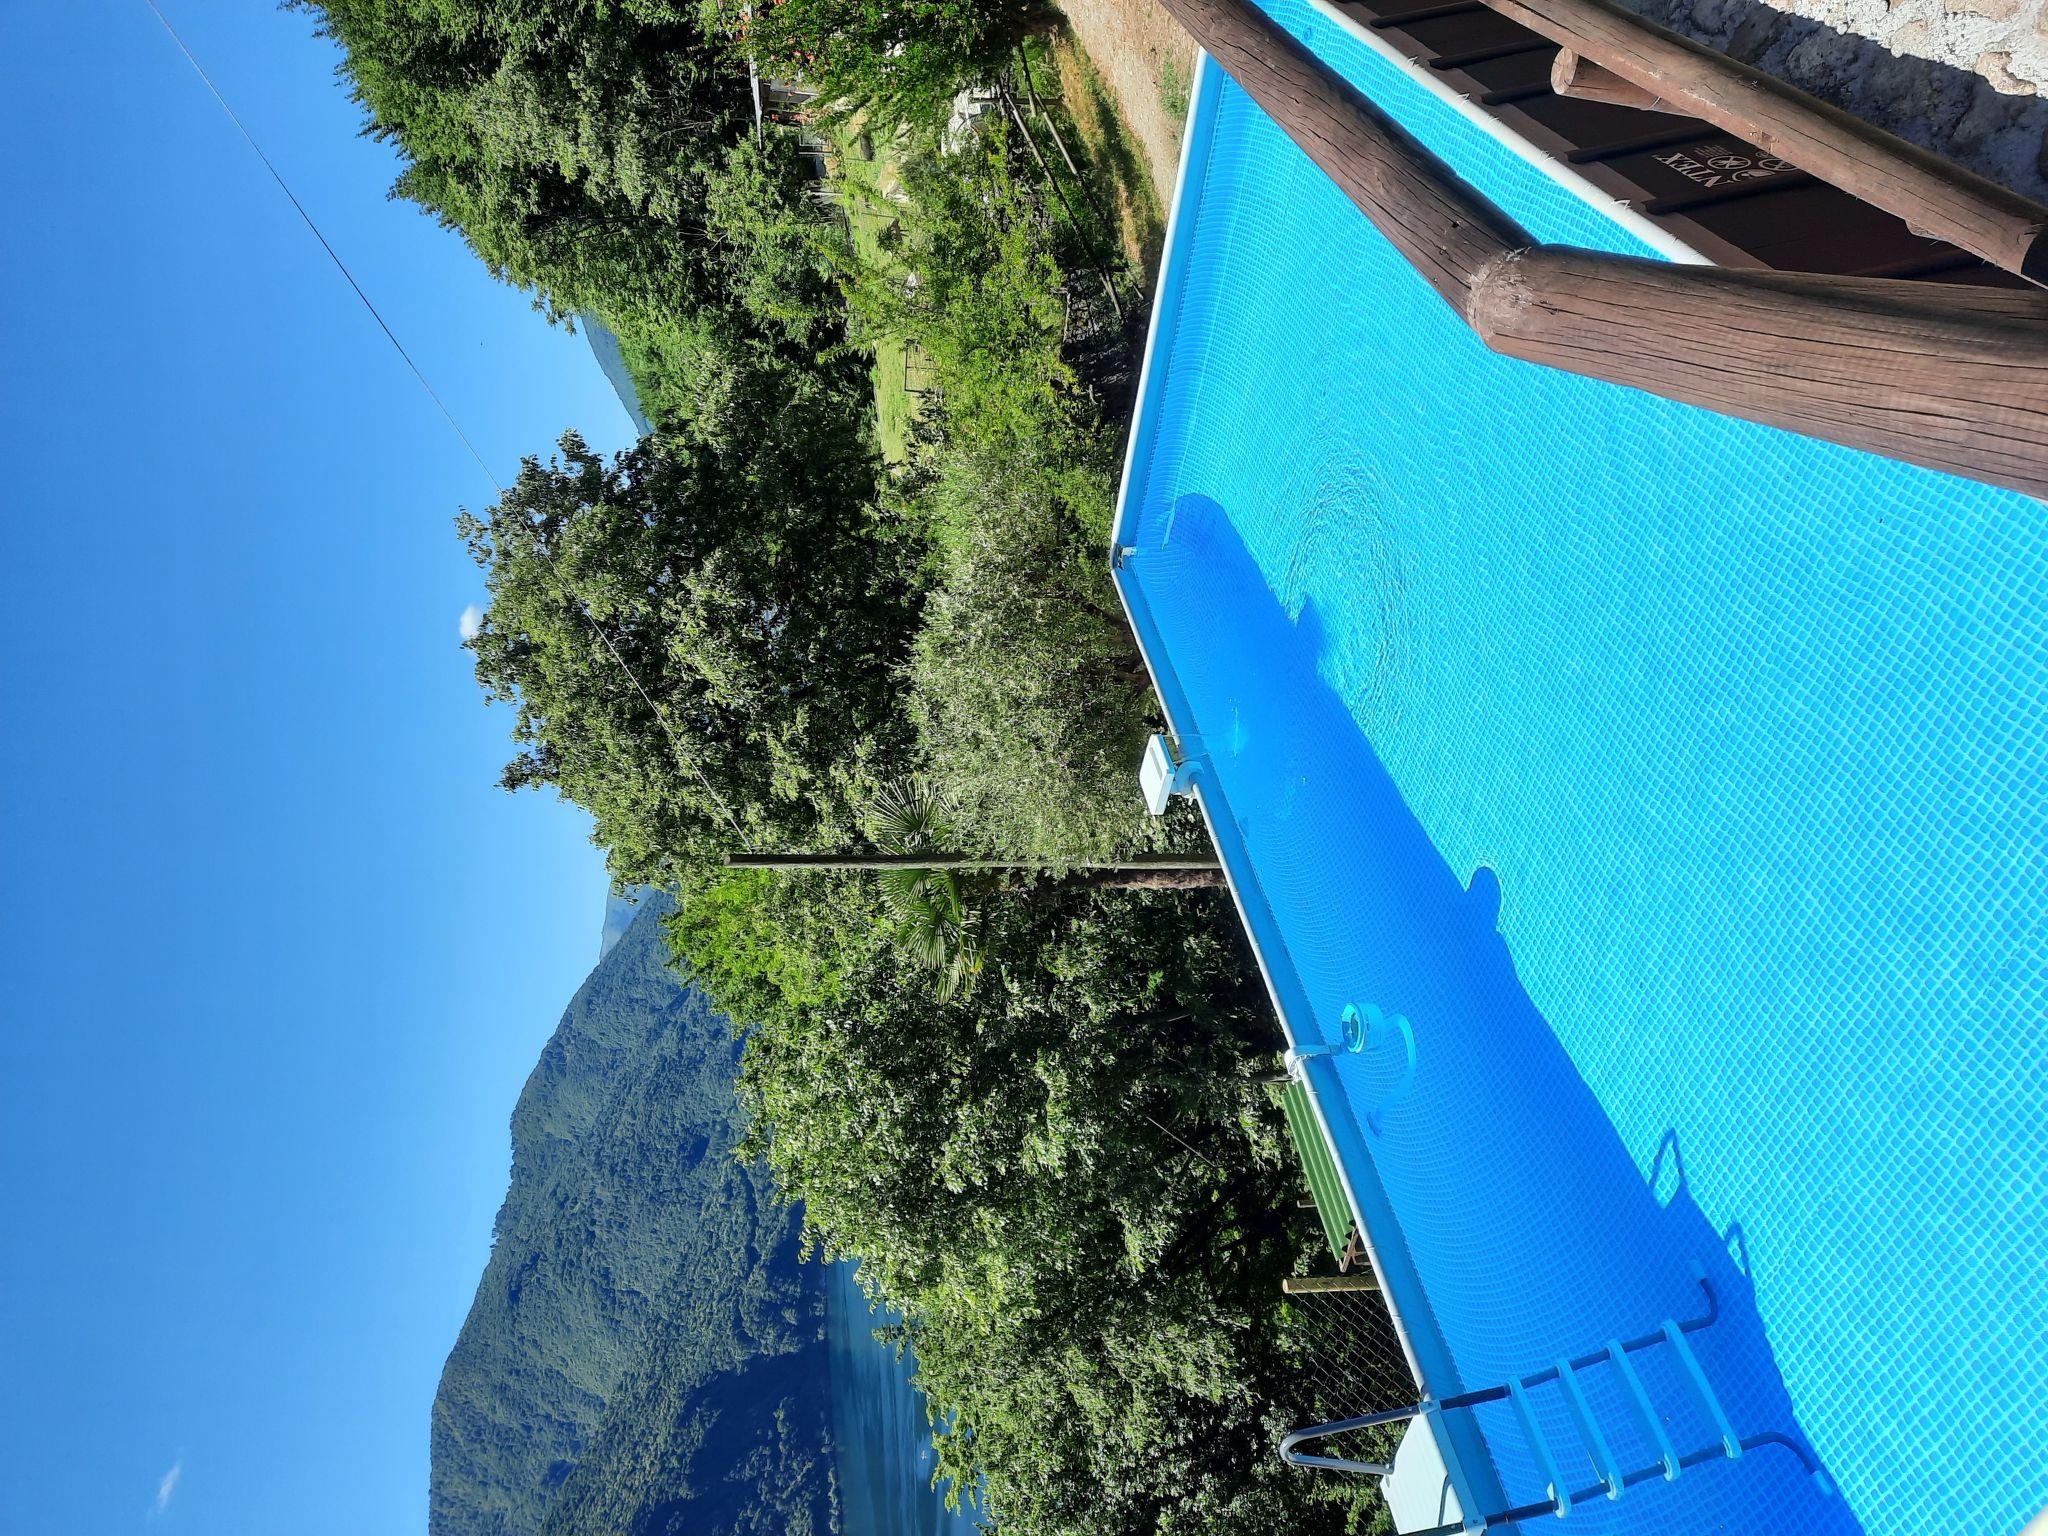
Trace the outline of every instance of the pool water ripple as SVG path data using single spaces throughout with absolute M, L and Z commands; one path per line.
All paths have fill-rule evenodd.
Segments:
M 1701 1357 L 1744 1426 L 1802 1430 L 1843 1490 L 1821 1501 L 1785 1456 L 1759 1454 L 1571 1519 L 1580 1530 L 2012 1535 L 2048 1502 L 2048 739 L 2048 525 L 2038 502 L 1491 356 L 1240 92 L 1208 83 L 1196 110 L 1205 155 L 1180 217 L 1120 538 L 1139 551 L 1119 574 L 1177 727 L 1206 761 L 1204 786 L 1262 947 L 1298 994 L 1288 1022 L 1299 1042 L 1334 1038 L 1344 1004 L 1374 1002 L 1412 1020 L 1421 1067 L 1378 1135 L 1357 1126 L 1459 1371 L 1476 1383 L 1684 1312 L 1696 1258 L 1731 1298 Z M 1542 239 L 1642 253 L 1631 236 L 1524 164 L 1323 18 L 1315 46 Z M 1503 1484 L 1526 1493 L 1535 1472 L 1508 1417 L 1486 1413 L 1487 1445 Z M 1385 1090 L 1385 1061 L 1345 1058 L 1331 1070 L 1359 1109 Z M 1674 1132 L 1688 1176 L 1650 1175 Z M 1302 0 L 1269 1 L 1296 28 L 1312 19 Z

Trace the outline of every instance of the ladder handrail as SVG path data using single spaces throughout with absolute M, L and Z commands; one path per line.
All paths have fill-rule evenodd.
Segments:
M 1295 1430 L 1282 1439 L 1278 1454 L 1291 1465 L 1357 1472 L 1385 1479 L 1394 1473 L 1391 1465 L 1313 1454 L 1300 1448 L 1311 1442 L 1381 1426 L 1509 1400 L 1540 1472 L 1548 1479 L 1547 1498 L 1413 1533 L 1408 1536 L 1448 1536 L 1546 1515 L 1565 1517 L 1576 1502 L 1620 1498 L 1627 1488 L 1652 1480 L 1675 1481 L 1683 1471 L 1715 1460 L 1736 1460 L 1749 1451 L 1775 1446 L 1795 1455 L 1823 1498 L 1833 1496 L 1834 1485 L 1811 1451 L 1795 1436 L 1772 1430 L 1738 1437 L 1685 1337 L 1710 1326 L 1719 1318 L 1719 1301 L 1703 1266 L 1695 1261 L 1690 1268 L 1703 1293 L 1705 1310 L 1693 1319 L 1664 1321 L 1657 1329 L 1624 1341 L 1611 1339 L 1601 1348 L 1493 1386 Z M 1717 1436 L 1715 1443 L 1685 1452 L 1678 1451 L 1628 1356 L 1661 1345 L 1670 1348 Z M 1576 1373 L 1602 1361 L 1612 1364 L 1658 1458 L 1647 1465 L 1625 1470 L 1615 1458 L 1578 1385 Z M 1530 1389 L 1557 1381 L 1599 1476 L 1583 1489 L 1567 1485 L 1529 1398 Z

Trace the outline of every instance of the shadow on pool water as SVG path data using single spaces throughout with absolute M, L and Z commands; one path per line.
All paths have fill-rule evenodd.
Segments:
M 1288 614 L 1216 501 L 1194 494 L 1177 500 L 1163 540 L 1144 542 L 1123 568 L 1142 623 L 1157 625 L 1168 695 L 1195 680 L 1207 715 L 1168 697 L 1189 753 L 1300 1048 L 1335 1039 L 1347 1003 L 1409 1022 L 1416 1065 L 1394 1039 L 1317 1061 L 1311 1073 L 1386 1269 L 1413 1271 L 1426 1302 L 1404 1307 L 1410 1333 L 1440 1337 L 1457 1378 L 1429 1383 L 1439 1395 L 1494 1385 L 1718 1309 L 1714 1323 L 1686 1336 L 1737 1433 L 1802 1436 L 1733 1231 L 1716 1231 L 1692 1196 L 1676 1131 L 1668 1132 L 1649 1168 L 1640 1166 L 1521 983 L 1499 922 L 1503 901 L 1538 902 L 1542 892 L 1511 891 L 1484 865 L 1465 880 L 1439 855 L 1340 697 L 1324 679 L 1328 644 L 1313 600 Z M 1622 1500 L 1575 1505 L 1574 1530 L 1859 1533 L 1860 1522 L 1783 1448 L 1765 1447 L 1630 1489 Z M 1666 1343 L 1629 1354 L 1680 1455 L 1720 1439 Z M 1616 1369 L 1604 1362 L 1578 1372 L 1596 1423 L 1625 1467 L 1653 1464 L 1658 1451 Z M 1543 1498 L 1547 1479 L 1508 1403 L 1472 1410 L 1509 1505 Z M 1597 1475 L 1563 1394 L 1552 1384 L 1531 1393 L 1538 1421 L 1572 1488 L 1588 1487 Z M 1164 614 L 1143 596 L 1158 581 L 1173 584 Z

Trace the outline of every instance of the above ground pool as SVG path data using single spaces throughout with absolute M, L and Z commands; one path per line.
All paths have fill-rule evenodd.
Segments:
M 1784 1439 L 1572 1506 L 1568 1524 L 1591 1531 L 2015 1536 L 2048 1502 L 2048 563 L 2048 513 L 2031 499 L 1491 355 L 1354 208 L 1219 69 L 1203 66 L 1116 532 L 1118 581 L 1297 1050 L 1341 1042 L 1345 1010 L 1374 1023 L 1364 1050 L 1312 1056 L 1306 1074 L 1424 1388 L 1440 1400 L 1595 1356 L 1573 1381 L 1443 1416 L 1438 1430 L 1468 1515 L 1595 1480 L 1580 1408 L 1617 1464 L 1718 1444 L 1723 1432 L 1688 1379 L 1695 1365 L 1735 1433 Z M 1627 220 L 1585 202 L 1321 7 L 1270 0 L 1268 11 L 1542 241 L 1657 255 Z M 1600 1351 L 1711 1314 L 1713 1321 L 1631 1356 L 1632 1381 Z

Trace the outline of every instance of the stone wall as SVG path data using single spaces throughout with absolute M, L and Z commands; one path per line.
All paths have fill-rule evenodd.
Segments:
M 1760 0 L 1624 0 L 1640 12 L 2036 198 L 2048 203 L 2048 0 L 1779 0 L 1775 6 Z

